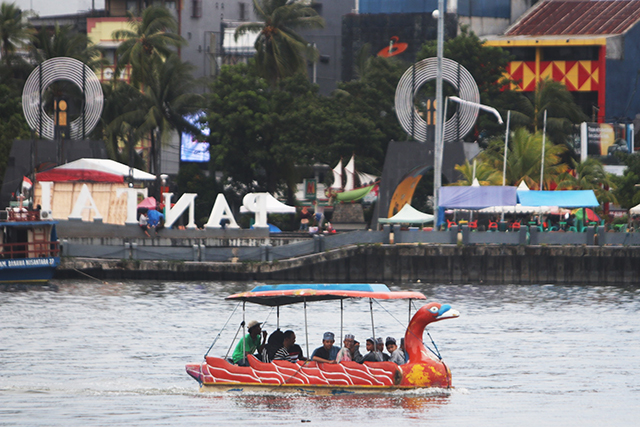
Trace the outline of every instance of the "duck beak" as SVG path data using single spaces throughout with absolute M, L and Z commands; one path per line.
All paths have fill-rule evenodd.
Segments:
M 435 320 L 442 320 L 451 318 L 455 318 L 460 316 L 460 313 L 456 310 L 451 308 L 451 306 L 447 304 L 443 305 L 442 305 Z

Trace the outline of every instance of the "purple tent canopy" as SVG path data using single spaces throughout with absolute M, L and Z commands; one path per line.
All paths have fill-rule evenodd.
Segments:
M 477 210 L 492 206 L 496 206 L 517 205 L 517 188 L 509 186 L 450 186 L 440 188 L 439 197 L 439 207 L 449 209 L 466 209 Z

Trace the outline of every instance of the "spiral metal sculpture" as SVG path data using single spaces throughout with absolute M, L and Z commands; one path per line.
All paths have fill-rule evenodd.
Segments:
M 427 141 L 427 123 L 418 113 L 414 105 L 413 100 L 415 95 L 423 84 L 430 80 L 434 80 L 437 75 L 437 58 L 433 57 L 422 60 L 408 69 L 401 78 L 396 89 L 395 102 L 396 113 L 401 125 L 405 131 L 419 141 Z M 451 59 L 442 58 L 442 69 L 443 79 L 456 88 L 461 99 L 475 103 L 480 103 L 479 91 L 476 83 L 469 71 Z M 473 128 L 478 115 L 478 107 L 464 103 L 459 105 L 458 109 L 452 117 L 445 122 L 444 135 L 444 141 L 449 142 L 465 135 Z
M 54 140 L 54 121 L 44 110 L 44 106 L 41 100 L 44 92 L 54 81 L 65 80 L 70 81 L 78 86 L 84 93 L 84 105 L 83 114 L 70 123 L 70 135 L 72 139 L 78 139 L 91 132 L 100 119 L 103 106 L 103 94 L 101 85 L 97 76 L 87 65 L 76 59 L 65 57 L 57 57 L 45 61 L 31 73 L 25 84 L 22 97 L 23 111 L 28 124 L 34 131 L 39 132 L 41 138 Z

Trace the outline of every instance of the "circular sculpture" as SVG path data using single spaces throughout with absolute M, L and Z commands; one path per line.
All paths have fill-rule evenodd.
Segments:
M 415 84 L 414 80 L 414 67 L 409 67 L 400 80 L 396 89 L 395 102 L 396 113 L 401 125 L 405 131 L 419 141 L 426 141 L 427 135 L 427 123 L 418 113 L 413 103 L 413 98 L 423 84 L 430 80 L 435 80 L 437 76 L 437 58 L 433 57 L 422 60 L 415 64 Z M 480 97 L 477 85 L 469 71 L 451 59 L 442 58 L 442 71 L 443 79 L 456 88 L 461 99 L 475 103 L 480 103 Z M 458 136 L 463 137 L 472 129 L 478 115 L 478 106 L 464 104 L 458 104 L 458 109 L 454 115 L 445 122 L 444 133 L 444 142 L 454 141 Z M 460 128 L 458 131 L 458 120 Z M 414 119 L 414 126 L 411 125 Z
M 75 139 L 83 138 L 83 119 L 84 121 L 84 134 L 90 133 L 98 122 L 102 113 L 103 103 L 103 94 L 101 85 L 97 76 L 87 65 L 76 59 L 65 57 L 57 57 L 45 61 L 31 73 L 25 84 L 22 97 L 23 111 L 28 124 L 36 132 L 40 132 L 40 120 L 42 120 L 42 129 L 41 138 L 54 139 L 54 121 L 44 110 L 44 105 L 41 105 L 42 94 L 54 81 L 67 80 L 77 85 L 82 90 L 84 86 L 84 118 L 82 115 L 70 123 L 70 138 Z

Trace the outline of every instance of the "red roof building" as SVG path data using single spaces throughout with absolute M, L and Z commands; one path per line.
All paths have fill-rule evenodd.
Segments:
M 515 58 L 507 67 L 507 76 L 516 82 L 512 88 L 523 92 L 533 91 L 541 80 L 548 78 L 564 83 L 573 94 L 576 101 L 593 120 L 600 122 L 614 118 L 633 117 L 640 112 L 640 97 L 635 96 L 638 85 L 638 71 L 640 67 L 640 1 L 623 0 L 619 1 L 545 1 L 537 4 L 527 12 L 501 36 L 488 37 L 487 45 L 505 47 Z

